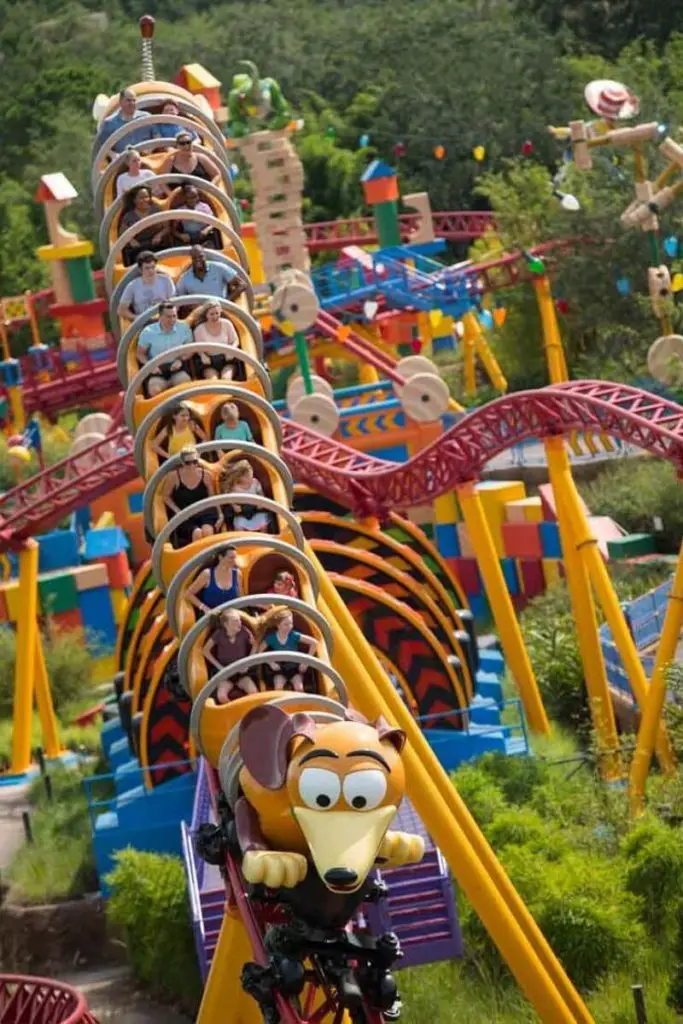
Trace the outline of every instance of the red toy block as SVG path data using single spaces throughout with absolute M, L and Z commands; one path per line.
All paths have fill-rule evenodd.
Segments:
M 132 576 L 127 553 L 121 550 L 118 554 L 104 557 L 100 560 L 107 566 L 110 587 L 117 589 L 131 586 L 132 582 Z
M 80 609 L 74 609 L 53 614 L 50 617 L 51 627 L 55 632 L 60 633 L 74 631 L 83 629 L 83 624 Z
M 529 598 L 522 594 L 517 595 L 513 595 L 511 599 L 515 609 L 518 614 L 522 612 L 528 604 Z
M 143 516 L 131 518 L 126 528 L 131 547 L 130 548 L 130 559 L 134 566 L 138 567 L 150 556 L 151 548 L 145 536 Z
M 520 559 L 519 566 L 524 595 L 528 599 L 544 592 L 545 588 L 545 579 L 543 571 L 542 562 L 540 559 Z
M 521 558 L 540 558 L 543 554 L 540 532 L 536 523 L 509 522 L 502 524 L 502 533 L 505 552 L 508 557 Z
M 9 612 L 7 604 L 4 593 L 0 589 L 0 622 L 9 622 Z
M 450 564 L 454 569 L 466 595 L 478 595 L 482 593 L 483 589 L 477 563 L 475 559 L 463 558 L 449 559 Z

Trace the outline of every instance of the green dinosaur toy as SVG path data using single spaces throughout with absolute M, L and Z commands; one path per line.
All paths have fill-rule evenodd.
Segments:
M 251 61 L 240 61 L 239 64 L 247 68 L 249 73 L 236 74 L 233 78 L 233 86 L 228 95 L 228 134 L 232 137 L 243 137 L 251 132 L 267 129 L 277 130 L 286 127 L 291 118 L 289 106 L 277 81 L 272 78 L 260 78 L 257 66 Z

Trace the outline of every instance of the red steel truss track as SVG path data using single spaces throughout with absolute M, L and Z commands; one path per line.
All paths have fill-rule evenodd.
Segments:
M 503 396 L 462 419 L 444 435 L 405 464 L 397 465 L 356 451 L 335 440 L 321 436 L 287 420 L 282 421 L 284 440 L 282 452 L 296 480 L 362 515 L 384 516 L 388 511 L 424 505 L 460 483 L 477 478 L 488 461 L 523 440 L 580 431 L 603 432 L 672 462 L 683 476 L 683 407 L 641 390 L 628 386 L 598 381 L 581 381 Z M 0 552 L 19 546 L 24 540 L 55 525 L 63 516 L 136 477 L 131 437 L 122 426 L 105 439 L 27 481 L 0 498 Z

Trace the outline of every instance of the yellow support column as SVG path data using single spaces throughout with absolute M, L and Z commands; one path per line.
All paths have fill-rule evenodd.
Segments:
M 571 472 L 568 459 L 564 468 L 556 477 L 560 485 L 560 493 L 556 491 L 558 507 L 563 501 L 575 545 L 588 572 L 628 676 L 634 697 L 642 710 L 646 707 L 649 694 L 649 684 L 634 641 L 629 630 L 596 541 L 587 522 Z M 675 758 L 666 732 L 660 721 L 656 745 L 657 756 L 662 770 L 668 774 L 675 770 Z
M 549 279 L 546 274 L 533 278 L 533 284 L 542 325 L 543 340 L 550 381 L 553 384 L 562 383 L 569 379 L 567 366 L 558 323 Z
M 221 925 L 219 936 L 197 1018 L 195 1024 L 216 1024 L 229 1016 L 231 1024 L 261 1024 L 262 1018 L 257 1002 L 241 988 L 241 971 L 244 964 L 253 960 L 253 952 L 245 929 L 235 910 L 226 908 Z
M 475 554 L 508 665 L 515 678 L 530 728 L 536 733 L 549 734 L 550 727 L 521 632 L 519 624 L 505 581 L 496 549 L 481 501 L 473 481 L 456 486 L 456 492 Z
M 42 641 L 40 631 L 36 629 L 35 660 L 35 695 L 41 726 L 44 751 L 47 757 L 51 759 L 58 758 L 65 752 L 60 743 L 57 718 L 55 714 L 46 666 Z
M 619 753 L 619 739 L 600 641 L 598 622 L 587 572 L 576 547 L 563 495 L 564 473 L 571 472 L 563 437 L 547 438 L 545 444 L 550 479 L 557 498 L 557 511 L 567 583 L 571 599 L 592 718 L 597 736 L 600 755 L 600 770 L 606 779 L 615 780 L 623 778 L 623 767 Z
M 535 956 L 531 999 L 545 1022 L 570 1020 L 578 1024 L 592 1024 L 591 1016 L 534 920 L 412 717 L 389 681 L 376 656 L 308 545 L 307 550 L 319 573 L 322 599 L 321 610 L 338 627 L 335 631 L 335 659 L 346 678 L 354 681 L 352 697 L 354 704 L 369 718 L 383 713 L 405 730 L 409 743 L 407 773 L 411 798 L 426 823 L 429 810 L 424 796 L 430 789 L 432 802 L 435 788 L 441 798 L 429 816 L 428 829 L 444 853 L 456 878 L 460 881 L 461 844 L 466 843 L 471 847 L 484 872 L 479 878 L 482 887 L 469 896 L 476 907 L 491 894 L 489 880 L 512 917 L 514 935 L 521 929 Z M 539 986 L 545 994 L 548 977 L 564 1003 L 560 1017 L 543 1012 L 539 1001 Z M 462 832 L 457 843 L 450 839 L 454 823 Z M 521 984 L 516 968 L 511 966 Z
M 24 774 L 31 767 L 31 732 L 38 629 L 37 620 L 37 590 L 39 551 L 37 542 L 29 539 L 19 555 L 19 612 L 17 617 L 15 685 L 14 700 L 11 774 Z
M 477 324 L 476 318 L 472 312 L 468 312 L 461 318 L 464 330 L 463 336 L 464 362 L 464 393 L 470 397 L 476 395 L 476 367 L 475 363 L 476 353 Z
M 641 709 L 641 720 L 630 775 L 630 797 L 632 813 L 637 814 L 643 812 L 646 781 L 661 722 L 662 713 L 666 696 L 666 678 L 668 666 L 674 661 L 677 647 L 683 628 L 683 544 L 680 551 L 675 575 L 654 664 L 649 692 L 645 705 Z

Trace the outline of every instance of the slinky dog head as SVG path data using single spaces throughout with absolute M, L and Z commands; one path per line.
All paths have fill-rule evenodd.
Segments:
M 380 718 L 373 726 L 353 711 L 347 711 L 345 720 L 319 725 L 308 714 L 288 714 L 273 704 L 264 704 L 249 712 L 240 725 L 239 744 L 244 766 L 240 774 L 240 784 L 245 797 L 257 813 L 264 837 L 274 850 L 302 853 L 311 859 L 326 887 L 335 892 L 352 893 L 360 888 L 374 865 L 382 840 L 403 796 L 406 781 L 401 756 L 405 735 Z

